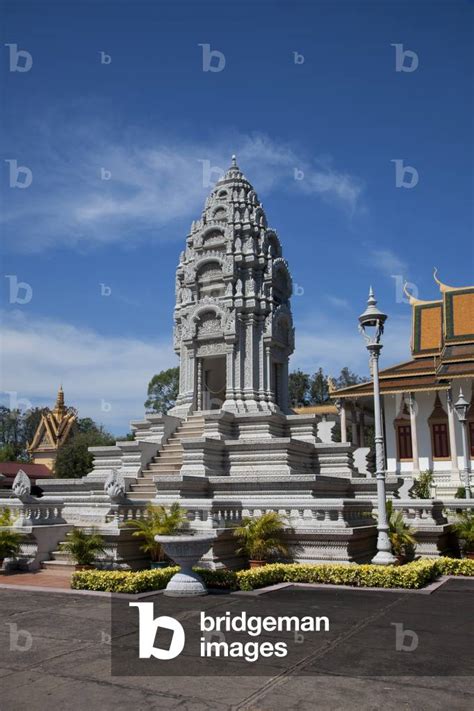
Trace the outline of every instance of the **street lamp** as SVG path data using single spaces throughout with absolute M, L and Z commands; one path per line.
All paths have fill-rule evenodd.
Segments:
M 366 346 L 369 353 L 371 372 L 373 378 L 374 400 L 375 436 L 378 521 L 377 552 L 371 563 L 383 565 L 392 565 L 397 561 L 391 551 L 391 544 L 388 534 L 389 530 L 386 507 L 385 470 L 384 440 L 382 430 L 381 408 L 378 363 L 382 347 L 381 340 L 387 315 L 380 311 L 377 307 L 378 306 L 371 286 L 366 310 L 359 317 L 359 329 L 366 341 Z
M 465 494 L 467 500 L 472 498 L 470 483 L 470 466 L 468 450 L 467 419 L 467 413 L 469 406 L 469 404 L 463 395 L 462 388 L 460 388 L 459 396 L 454 406 L 458 418 L 461 424 L 462 432 L 463 454 L 463 473 L 465 484 Z

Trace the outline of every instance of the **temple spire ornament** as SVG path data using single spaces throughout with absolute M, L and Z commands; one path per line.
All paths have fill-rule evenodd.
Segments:
M 171 413 L 183 417 L 196 410 L 224 409 L 234 412 L 288 412 L 288 359 L 294 348 L 294 333 L 290 302 L 292 291 L 292 280 L 277 233 L 267 225 L 266 215 L 253 187 L 240 170 L 233 154 L 230 168 L 218 182 L 205 202 L 202 218 L 187 237 L 185 251 L 176 270 L 176 294 L 174 344 L 180 359 L 180 382 L 178 399 Z
M 59 448 L 67 441 L 72 434 L 76 421 L 76 415 L 72 412 L 68 412 L 68 408 L 65 405 L 64 392 L 61 384 L 57 394 L 54 408 L 50 411 L 42 414 L 40 422 L 31 443 L 26 446 L 34 464 L 44 464 L 52 470 L 54 470 L 54 465 Z

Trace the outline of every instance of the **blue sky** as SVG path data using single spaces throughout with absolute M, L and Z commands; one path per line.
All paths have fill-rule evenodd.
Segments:
M 171 345 L 175 266 L 192 219 L 199 217 L 203 201 L 233 152 L 263 202 L 270 225 L 278 230 L 297 287 L 293 302 L 297 348 L 291 366 L 313 371 L 320 366 L 335 375 L 344 364 L 361 373 L 367 372 L 366 355 L 355 325 L 372 282 L 382 308 L 388 312 L 383 365 L 403 360 L 409 353 L 410 309 L 399 292 L 402 279 L 410 280 L 422 299 L 438 298 L 431 268 L 437 266 L 443 281 L 456 285 L 473 284 L 472 44 L 474 3 L 467 0 L 392 2 L 312 2 L 286 1 L 222 2 L 142 1 L 44 2 L 3 2 L 2 81 L 4 103 L 2 151 L 3 399 L 8 404 L 50 404 L 61 381 L 69 402 L 118 433 L 126 431 L 129 419 L 142 416 L 147 382 L 153 373 L 177 363 Z M 413 188 L 396 187 L 394 159 L 416 169 L 419 183 Z M 221 71 L 203 71 L 203 43 L 224 54 L 225 65 Z M 29 52 L 33 62 L 29 72 L 10 71 L 12 47 Z M 31 169 L 33 181 L 28 188 L 9 187 L 14 163 Z M 31 285 L 32 298 L 22 305 L 11 298 L 15 280 Z M 405 57 L 405 68 L 418 61 L 416 71 L 396 71 L 396 43 L 417 56 Z M 216 167 L 207 181 L 205 166 Z

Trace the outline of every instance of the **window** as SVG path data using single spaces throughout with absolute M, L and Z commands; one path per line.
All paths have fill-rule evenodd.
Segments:
M 446 423 L 432 423 L 432 435 L 433 457 L 436 458 L 449 458 L 450 454 L 449 440 L 448 427 Z
M 434 459 L 446 459 L 450 457 L 449 430 L 448 421 L 448 417 L 442 405 L 439 392 L 437 392 L 432 413 L 428 419 L 431 433 L 432 449 L 432 454 Z
M 468 422 L 469 427 L 470 443 L 470 450 L 471 458 L 474 458 L 474 420 L 472 420 Z
M 411 428 L 410 424 L 398 424 L 397 427 L 397 434 L 398 456 L 399 460 L 407 460 L 413 458 L 412 450 Z

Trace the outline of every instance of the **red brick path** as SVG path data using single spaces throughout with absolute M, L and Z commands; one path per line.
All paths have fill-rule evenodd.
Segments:
M 42 570 L 35 572 L 14 573 L 4 574 L 0 574 L 0 588 L 5 585 L 20 586 L 45 587 L 63 589 L 70 589 L 71 572 L 67 570 L 58 571 L 54 570 Z

